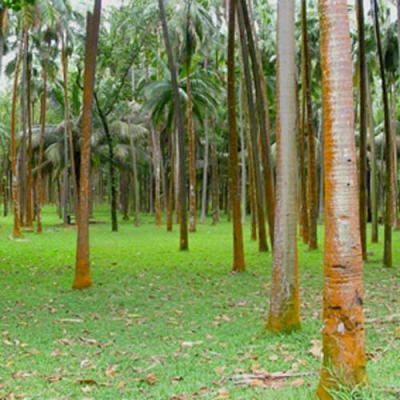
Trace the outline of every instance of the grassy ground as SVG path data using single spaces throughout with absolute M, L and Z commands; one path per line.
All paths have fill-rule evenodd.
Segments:
M 322 250 L 310 252 L 300 243 L 300 256 L 302 308 L 302 331 L 290 336 L 272 336 L 263 330 L 268 310 L 271 264 L 271 254 L 258 254 L 256 243 L 249 241 L 249 226 L 245 227 L 247 272 L 236 275 L 231 274 L 231 232 L 229 223 L 223 221 L 219 226 L 199 225 L 197 233 L 190 235 L 190 252 L 178 252 L 178 228 L 171 233 L 154 227 L 151 219 L 145 217 L 140 228 L 135 228 L 132 222 L 121 222 L 119 233 L 111 233 L 109 223 L 91 225 L 91 251 L 93 287 L 82 291 L 70 290 L 73 276 L 76 235 L 74 228 L 63 229 L 51 208 L 45 210 L 43 235 L 25 232 L 22 240 L 10 240 L 12 218 L 0 218 L 0 398 L 11 399 L 263 399 L 312 399 L 318 382 L 318 369 L 321 363 L 320 349 L 322 267 Z M 394 232 L 394 269 L 381 268 L 382 245 L 369 246 L 370 255 L 365 267 L 365 312 L 367 331 L 368 371 L 371 389 L 356 398 L 371 399 L 399 399 L 400 387 L 400 251 L 398 245 L 400 233 Z M 238 384 L 246 374 L 288 372 L 286 379 L 252 380 L 242 385 Z M 109 222 L 108 213 L 97 211 L 95 218 Z M 338 399 L 353 397 L 342 393 L 337 395 Z

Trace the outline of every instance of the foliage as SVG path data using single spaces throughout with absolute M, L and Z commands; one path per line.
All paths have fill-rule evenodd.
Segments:
M 4 7 L 8 8 L 14 11 L 20 11 L 22 7 L 26 6 L 27 5 L 34 5 L 36 1 L 37 0 L 2 0 Z

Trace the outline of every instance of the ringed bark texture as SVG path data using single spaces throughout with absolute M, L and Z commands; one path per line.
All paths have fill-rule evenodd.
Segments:
M 325 141 L 324 156 L 325 184 L 325 232 L 323 318 L 323 366 L 317 393 L 319 399 L 332 399 L 331 390 L 342 384 L 350 388 L 367 383 L 366 366 L 364 320 L 363 316 L 362 253 L 360 237 L 358 190 L 356 166 L 356 152 L 354 136 L 354 117 L 352 85 L 352 65 L 347 4 L 347 0 L 320 0 L 321 49 L 324 101 L 323 105 Z
M 296 123 L 295 58 L 294 13 L 294 0 L 280 0 L 278 4 L 278 72 L 277 87 L 278 101 L 277 134 L 277 199 L 275 211 L 274 241 L 273 254 L 273 268 L 270 311 L 266 328 L 274 333 L 290 332 L 300 328 L 300 311 L 297 248 L 297 198 L 296 194 L 297 168 L 296 164 L 297 158 Z

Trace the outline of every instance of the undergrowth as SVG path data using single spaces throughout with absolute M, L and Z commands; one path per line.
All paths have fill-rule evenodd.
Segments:
M 74 227 L 63 228 L 53 208 L 46 207 L 43 218 L 44 232 L 41 236 L 27 231 L 19 241 L 11 239 L 12 217 L 1 218 L 0 241 L 0 398 L 11 399 L 260 399 L 313 399 L 319 377 L 321 337 L 322 281 L 322 241 L 320 237 L 320 249 L 312 252 L 299 242 L 301 285 L 302 331 L 286 336 L 273 336 L 265 332 L 264 327 L 268 310 L 271 267 L 271 253 L 259 254 L 256 243 L 250 240 L 249 223 L 244 226 L 247 271 L 240 274 L 231 274 L 232 240 L 230 223 L 198 225 L 198 232 L 190 235 L 190 251 L 178 251 L 178 226 L 170 234 L 163 228 L 155 228 L 152 217 L 142 216 L 141 227 L 134 227 L 133 221 L 121 221 L 118 232 L 112 234 L 107 210 L 99 209 L 95 214 L 96 223 L 90 226 L 93 288 L 80 291 L 72 290 L 77 232 Z M 399 249 L 394 249 L 394 269 L 381 267 L 382 244 L 369 245 L 369 259 L 365 266 L 365 312 L 367 336 L 368 371 L 370 390 L 356 397 L 344 391 L 335 394 L 336 399 L 395 399 L 400 394 Z M 400 234 L 394 231 L 393 243 L 399 242 Z

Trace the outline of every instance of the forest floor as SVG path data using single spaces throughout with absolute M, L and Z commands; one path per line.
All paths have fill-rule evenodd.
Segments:
M 247 272 L 232 275 L 232 241 L 230 224 L 225 221 L 216 226 L 198 224 L 198 233 L 190 234 L 190 251 L 178 251 L 178 226 L 172 233 L 154 226 L 152 218 L 142 217 L 142 226 L 135 228 L 132 221 L 120 222 L 119 231 L 112 234 L 109 223 L 90 225 L 93 288 L 72 291 L 76 244 L 76 231 L 74 227 L 62 228 L 53 208 L 47 207 L 43 218 L 44 232 L 41 236 L 26 231 L 21 239 L 11 239 L 12 217 L 0 217 L 0 395 L 0 399 L 97 399 L 154 399 L 158 400 L 219 399 L 313 399 L 318 381 L 321 361 L 322 257 L 322 227 L 319 240 L 321 249 L 311 252 L 299 241 L 299 260 L 301 279 L 301 306 L 302 330 L 291 335 L 273 336 L 263 330 L 268 312 L 271 269 L 271 253 L 258 254 L 256 243 L 249 239 L 249 223 L 244 226 Z M 398 399 L 400 395 L 400 253 L 400 232 L 394 232 L 394 267 L 390 269 L 381 267 L 383 234 L 379 244 L 369 245 L 369 258 L 365 265 L 365 311 L 370 389 L 356 395 L 343 392 L 335 395 L 336 399 Z M 108 214 L 99 209 L 95 219 L 109 221 Z

